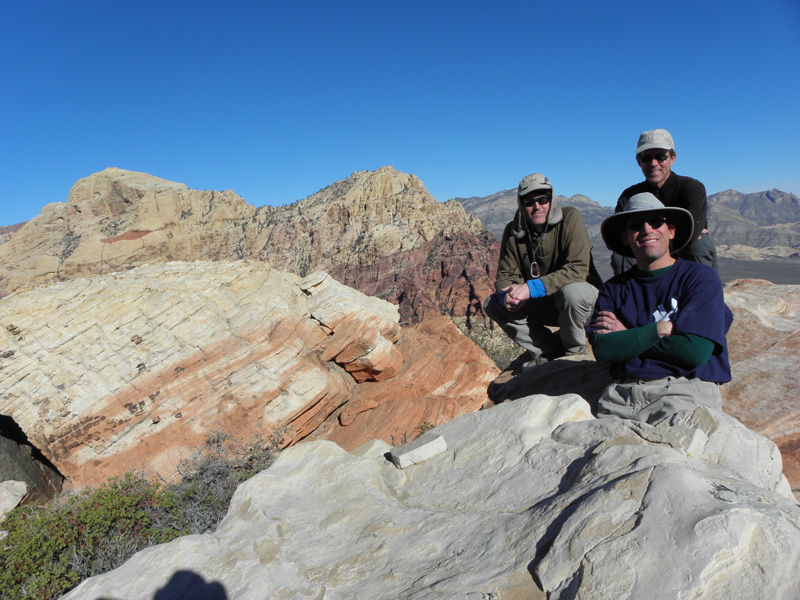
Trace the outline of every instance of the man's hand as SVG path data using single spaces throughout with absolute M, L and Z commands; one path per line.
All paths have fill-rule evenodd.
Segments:
M 669 336 L 673 333 L 674 329 L 674 324 L 670 321 L 660 321 L 656 323 L 659 336 L 663 338 Z
M 627 329 L 619 320 L 613 312 L 609 311 L 600 311 L 595 319 L 591 324 L 592 331 L 597 334 L 604 334 Z
M 521 309 L 524 304 L 530 297 L 530 292 L 527 283 L 520 283 L 516 284 L 513 284 L 502 289 L 506 292 L 504 299 L 504 304 L 506 309 L 511 312 L 515 312 Z

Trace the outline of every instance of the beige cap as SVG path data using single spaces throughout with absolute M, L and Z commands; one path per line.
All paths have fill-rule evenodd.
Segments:
M 640 136 L 638 140 L 636 153 L 637 155 L 647 150 L 654 149 L 659 149 L 674 150 L 675 146 L 671 135 L 666 129 L 653 129 L 655 130 L 644 131 Z

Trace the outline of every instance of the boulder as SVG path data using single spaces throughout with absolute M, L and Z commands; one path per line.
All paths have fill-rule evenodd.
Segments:
M 700 597 L 710 600 L 745 598 L 795 599 L 800 585 L 800 510 L 781 474 L 780 453 L 771 441 L 750 431 L 731 417 L 701 409 L 652 425 L 613 419 L 594 420 L 580 396 L 531 396 L 454 419 L 426 434 L 446 440 L 446 449 L 400 471 L 388 458 L 389 445 L 373 441 L 349 453 L 327 441 L 303 443 L 283 452 L 271 467 L 240 486 L 224 519 L 215 533 L 186 537 L 142 551 L 118 569 L 86 581 L 63 598 L 67 600 L 106 598 L 225 598 L 232 600 L 283 598 L 459 600 L 466 599 L 605 598 L 643 600 Z
M 6 514 L 12 510 L 21 503 L 28 493 L 28 485 L 22 481 L 7 480 L 0 482 L 0 524 L 4 519 Z
M 18 499 L 27 503 L 42 504 L 62 490 L 63 478 L 58 471 L 27 439 L 18 426 L 10 417 L 0 415 L 0 483 L 8 481 L 16 481 L 25 486 L 25 492 Z
M 784 471 L 796 495 L 800 496 L 800 409 L 797 392 L 800 387 L 800 370 L 797 365 L 800 354 L 800 285 L 777 285 L 761 280 L 737 280 L 724 285 L 726 302 L 734 314 L 734 322 L 727 337 L 733 380 L 722 387 L 725 412 L 737 418 L 748 427 L 768 437 L 778 445 L 784 457 Z

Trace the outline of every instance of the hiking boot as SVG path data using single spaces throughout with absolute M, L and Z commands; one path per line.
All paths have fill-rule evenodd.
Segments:
M 552 360 L 542 355 L 527 361 L 522 364 L 515 372 L 526 372 L 531 370 L 548 362 Z
M 514 372 L 521 368 L 525 363 L 529 361 L 533 358 L 529 350 L 525 350 L 507 366 L 505 370 Z
M 569 350 L 564 353 L 564 356 L 569 357 L 574 357 L 587 355 L 587 349 L 586 344 Z
M 516 365 L 514 369 L 515 374 L 529 371 L 548 362 L 561 358 L 574 358 L 586 356 L 586 346 L 578 347 L 569 351 L 565 350 L 563 346 L 559 344 L 551 350 L 538 356 L 534 357 L 527 351 L 527 359 Z M 515 361 L 515 363 L 526 356 L 524 354 Z M 513 368 L 510 365 L 509 369 Z

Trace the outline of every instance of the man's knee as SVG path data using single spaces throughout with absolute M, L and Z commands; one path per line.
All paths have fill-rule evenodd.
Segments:
M 624 384 L 611 384 L 604 392 L 598 402 L 598 415 L 616 416 L 649 423 L 655 423 L 680 411 L 689 411 L 704 407 L 715 410 L 721 410 L 722 400 L 718 384 L 697 379 L 668 378 L 663 380 Z
M 601 418 L 614 417 L 628 419 L 633 419 L 635 411 L 631 397 L 631 385 L 613 383 L 606 387 L 596 404 L 596 414 L 597 418 Z
M 580 282 L 566 285 L 556 293 L 557 307 L 561 310 L 565 309 L 569 310 L 585 312 L 592 310 L 596 301 L 598 294 L 598 289 L 592 285 L 586 282 Z
M 493 294 L 490 294 L 492 295 L 487 296 L 485 300 L 484 299 L 483 307 L 486 314 L 488 315 L 492 309 L 492 303 L 496 301 L 495 296 L 497 295 Z
M 497 312 L 500 308 L 500 304 L 497 298 L 497 294 L 493 294 L 485 298 L 487 299 L 483 301 L 483 311 L 485 315 L 494 321 L 498 320 L 496 319 Z

